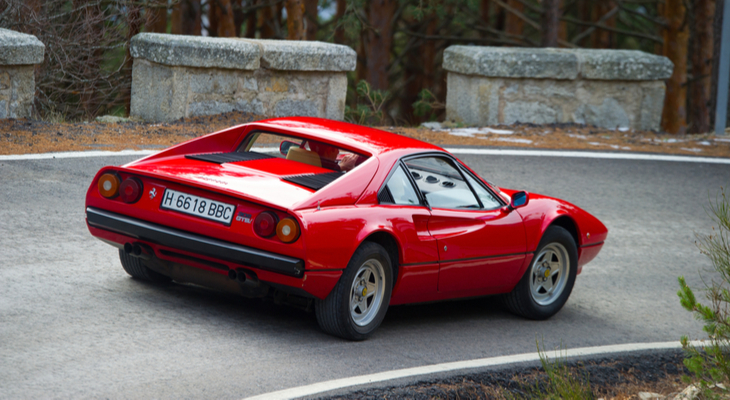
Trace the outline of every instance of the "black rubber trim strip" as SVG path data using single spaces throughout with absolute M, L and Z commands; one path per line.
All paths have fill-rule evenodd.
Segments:
M 184 157 L 195 160 L 220 164 L 227 163 L 247 161 L 264 159 L 273 158 L 273 156 L 261 153 L 253 152 L 230 152 L 226 153 L 215 153 L 193 154 L 189 154 Z
M 534 252 L 527 252 L 523 253 L 514 253 L 498 255 L 483 257 L 478 257 L 458 259 L 438 260 L 430 262 L 399 264 L 402 266 L 409 266 L 424 265 L 442 263 L 446 262 L 467 261 L 477 260 L 484 259 L 484 260 L 496 258 L 507 257 L 512 256 L 523 255 L 534 254 Z
M 329 173 L 294 175 L 284 176 L 280 179 L 290 182 L 312 189 L 318 190 L 326 186 L 343 175 L 344 175 L 344 172 L 331 172 Z
M 175 229 L 87 206 L 86 212 L 87 220 L 91 226 L 170 247 L 185 250 L 220 259 L 295 277 L 303 277 L 304 267 L 303 260 L 265 251 Z
M 602 241 L 600 242 L 596 242 L 591 244 L 587 244 L 579 246 L 579 248 L 592 247 L 592 246 L 601 245 L 605 243 L 606 242 Z

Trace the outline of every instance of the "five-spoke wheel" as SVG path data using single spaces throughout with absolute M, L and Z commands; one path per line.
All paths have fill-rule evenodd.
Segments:
M 393 283 L 391 261 L 385 249 L 377 243 L 369 242 L 364 242 L 355 252 L 336 286 L 324 300 L 315 300 L 315 312 L 320 327 L 327 333 L 350 340 L 363 340 L 370 336 L 383 320 L 389 304 Z
M 546 319 L 557 313 L 566 302 L 572 290 L 577 272 L 577 249 L 575 241 L 571 235 L 566 229 L 555 225 L 548 228 L 543 236 L 530 266 L 512 291 L 502 297 L 504 305 L 513 313 L 532 319 Z

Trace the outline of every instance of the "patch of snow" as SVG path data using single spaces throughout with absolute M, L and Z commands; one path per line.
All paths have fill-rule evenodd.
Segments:
M 601 146 L 605 145 L 603 143 L 595 142 L 588 142 L 588 144 L 596 146 Z
M 619 126 L 618 131 L 622 132 L 626 132 L 629 131 L 630 128 L 628 127 L 620 127 Z
M 701 141 L 699 142 L 698 143 L 698 144 L 706 146 L 710 146 L 712 144 L 708 141 Z
M 480 128 L 467 128 L 445 129 L 440 129 L 440 131 L 445 132 L 451 135 L 455 136 L 470 137 L 474 137 L 474 135 L 480 134 L 485 135 L 490 133 L 500 135 L 510 135 L 514 133 L 514 131 L 506 130 L 494 129 L 487 127 L 482 127 Z
M 497 141 L 510 142 L 518 143 L 531 144 L 533 143 L 533 141 L 528 139 L 510 138 L 505 138 L 501 137 L 496 139 Z
M 730 138 L 715 138 L 714 140 L 716 141 L 725 142 L 730 142 Z
M 584 135 L 578 134 L 568 134 L 569 137 L 581 139 L 586 139 L 588 138 Z
M 441 130 L 442 126 L 441 123 L 437 122 L 424 122 L 426 123 L 422 123 L 421 126 L 434 130 Z
M 701 152 L 704 150 L 697 148 L 681 148 L 681 150 L 684 150 L 694 152 Z

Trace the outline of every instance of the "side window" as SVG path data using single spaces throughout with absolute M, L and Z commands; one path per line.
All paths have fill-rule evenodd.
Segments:
M 438 157 L 424 157 L 410 160 L 405 163 L 416 181 L 418 188 L 424 195 L 430 206 L 434 208 L 461 209 L 480 209 L 479 203 L 460 172 L 446 159 Z
M 502 206 L 502 204 L 486 189 L 475 179 L 470 176 L 469 174 L 465 173 L 466 178 L 469 183 L 476 193 L 482 204 L 484 209 L 494 209 Z
M 403 205 L 419 205 L 420 201 L 416 192 L 401 165 L 398 166 L 386 185 L 386 189 L 389 193 L 393 203 Z

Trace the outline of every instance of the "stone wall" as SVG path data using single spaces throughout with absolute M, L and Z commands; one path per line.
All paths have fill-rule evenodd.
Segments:
M 35 91 L 35 82 L 34 73 L 35 65 L 43 62 L 45 46 L 34 36 L 0 28 L 0 119 L 13 118 L 29 118 L 32 114 Z
M 451 46 L 444 51 L 444 69 L 448 71 L 447 82 L 446 119 L 471 125 L 511 124 L 516 122 L 537 123 L 574 122 L 608 128 L 629 128 L 647 130 L 659 130 L 665 93 L 665 81 L 672 73 L 673 65 L 667 58 L 630 50 L 546 49 L 463 46 Z
M 341 120 L 344 116 L 347 83 L 346 72 L 356 69 L 356 53 L 347 46 L 308 41 L 286 41 L 204 37 L 142 33 L 132 38 L 131 53 L 134 58 L 131 106 L 131 116 L 150 121 L 167 121 L 186 117 L 215 114 L 237 110 L 272 116 L 314 116 Z

